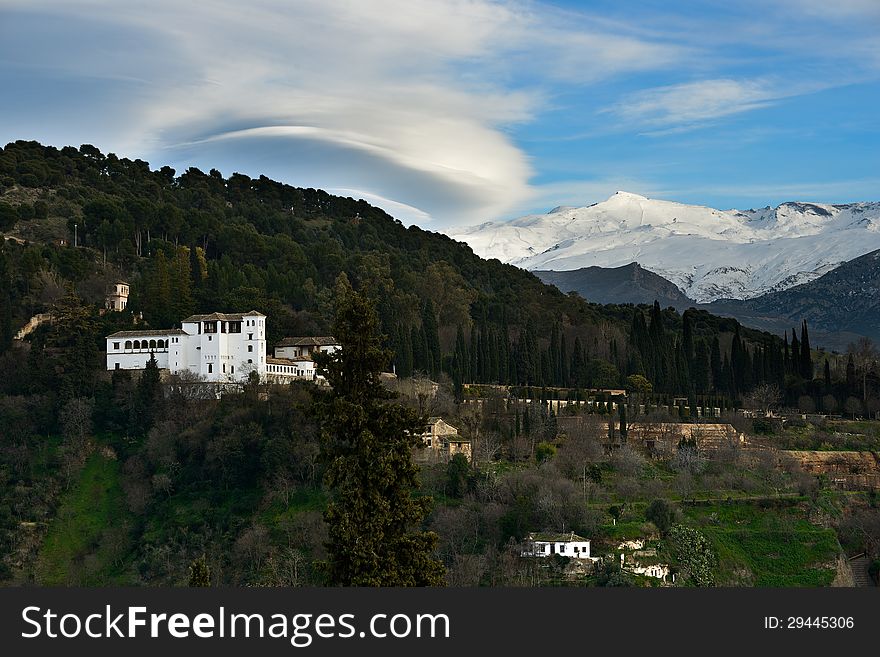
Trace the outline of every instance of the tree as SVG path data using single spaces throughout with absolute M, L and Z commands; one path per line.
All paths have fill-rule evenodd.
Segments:
M 453 498 L 461 498 L 467 490 L 470 465 L 467 458 L 464 454 L 458 453 L 453 456 L 447 465 L 446 474 L 448 495 Z
M 135 434 L 146 435 L 152 427 L 156 417 L 158 417 L 162 400 L 161 379 L 159 369 L 155 356 L 152 352 L 136 386 L 134 402 L 132 409 L 132 430 Z
M 847 345 L 851 363 L 854 358 L 854 364 L 858 369 L 862 376 L 862 400 L 867 400 L 867 389 L 866 384 L 868 371 L 876 360 L 878 356 L 876 347 L 871 339 L 867 337 L 861 337 L 854 343 Z M 849 379 L 849 364 L 847 373 Z
M 438 540 L 436 534 L 417 530 L 431 506 L 430 497 L 413 498 L 413 492 L 418 487 L 417 469 L 412 460 L 412 450 L 419 442 L 418 434 L 424 419 L 413 410 L 393 401 L 396 396 L 383 386 L 378 376 L 390 360 L 390 353 L 380 347 L 379 322 L 374 303 L 363 293 L 355 292 L 341 275 L 336 284 L 336 311 L 334 334 L 340 341 L 341 350 L 315 357 L 319 372 L 327 378 L 332 390 L 320 406 L 322 456 L 327 464 L 325 482 L 332 494 L 324 515 L 328 528 L 326 573 L 331 584 L 354 586 L 401 586 L 442 585 L 445 568 L 432 556 Z
M 755 410 L 759 410 L 766 416 L 769 411 L 777 406 L 781 399 L 781 394 L 777 384 L 764 384 L 756 386 L 744 399 L 746 407 Z
M 188 587 L 207 587 L 211 586 L 211 581 L 210 570 L 205 555 L 201 555 L 191 563 L 189 570 L 189 574 Z
M 807 326 L 805 319 L 802 325 L 800 347 L 801 345 L 800 364 L 801 376 L 808 381 L 812 380 L 813 376 L 813 365 Z
M 669 551 L 681 571 L 680 584 L 701 587 L 715 586 L 714 569 L 717 564 L 717 558 L 711 545 L 704 535 L 695 529 L 681 525 L 674 525 L 669 531 L 666 540 Z
M 851 415 L 853 420 L 855 419 L 856 415 L 862 412 L 862 402 L 858 398 L 850 396 L 846 400 L 844 406 L 844 410 Z
M 655 499 L 648 507 L 645 512 L 645 518 L 656 526 L 663 536 L 666 534 L 672 525 L 675 519 L 675 509 L 665 499 Z

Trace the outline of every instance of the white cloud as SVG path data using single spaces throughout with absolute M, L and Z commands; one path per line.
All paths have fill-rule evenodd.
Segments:
M 763 79 L 752 80 L 710 79 L 644 90 L 630 95 L 608 110 L 628 124 L 648 126 L 678 130 L 694 126 L 723 117 L 766 107 L 783 99 L 816 91 L 821 87 L 815 85 L 795 87 L 782 85 Z
M 59 19 L 69 26 L 70 37 L 39 39 L 43 29 L 35 20 L 34 48 L 0 52 L 12 66 L 31 71 L 33 84 L 51 84 L 51 76 L 99 81 L 116 89 L 124 77 L 128 88 L 78 113 L 44 114 L 40 134 L 72 143 L 89 140 L 104 149 L 163 162 L 171 156 L 175 165 L 214 166 L 205 159 L 222 141 L 231 166 L 254 175 L 263 160 L 254 150 L 234 161 L 238 144 L 276 139 L 294 161 L 298 145 L 336 155 L 324 158 L 323 186 L 354 188 L 412 207 L 444 221 L 497 215 L 531 196 L 532 162 L 509 138 L 508 127 L 533 120 L 545 105 L 545 79 L 584 84 L 624 72 L 658 69 L 682 60 L 686 49 L 598 25 L 525 2 L 481 0 L 376 0 L 372 1 L 278 0 L 188 2 L 157 0 L 147 3 L 122 3 L 106 0 L 0 0 L 6 14 Z M 421 183 L 365 189 L 362 179 L 338 160 L 358 152 L 379 169 L 416 172 Z M 448 203 L 425 192 L 431 179 L 452 199 Z M 295 185 L 301 182 L 285 172 L 279 159 L 273 171 Z M 34 107 L 33 124 L 49 109 Z M 126 39 L 113 40 L 113 33 L 126 34 Z

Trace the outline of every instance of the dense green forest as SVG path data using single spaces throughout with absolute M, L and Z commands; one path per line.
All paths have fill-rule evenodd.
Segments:
M 676 417 L 696 418 L 698 407 L 736 408 L 752 395 L 756 404 L 812 404 L 814 409 L 851 408 L 861 414 L 877 394 L 870 355 L 844 357 L 811 349 L 806 324 L 783 339 L 701 311 L 630 305 L 601 306 L 546 285 L 524 270 L 475 256 L 465 244 L 401 223 L 368 203 L 237 174 L 150 168 L 147 163 L 103 154 L 92 146 L 57 148 L 15 141 L 0 154 L 0 298 L 0 417 L 0 581 L 70 584 L 186 583 L 192 563 L 208 563 L 214 584 L 325 584 L 319 564 L 326 559 L 326 466 L 319 457 L 321 391 L 304 382 L 278 388 L 256 381 L 219 400 L 204 398 L 149 368 L 142 374 L 104 371 L 103 336 L 120 329 L 172 326 L 191 313 L 257 310 L 267 314 L 270 344 L 286 336 L 330 333 L 340 276 L 372 299 L 405 403 L 419 413 L 450 416 L 474 442 L 475 463 L 423 468 L 419 491 L 437 502 L 424 527 L 435 531 L 450 584 L 540 583 L 548 577 L 516 561 L 515 543 L 531 530 L 568 528 L 592 536 L 621 537 L 617 522 L 641 532 L 647 498 L 689 499 L 700 489 L 751 500 L 783 489 L 795 497 L 778 515 L 788 537 L 816 530 L 806 520 L 814 503 L 838 508 L 797 475 L 779 477 L 768 460 L 735 452 L 708 466 L 684 458 L 656 464 L 627 449 L 611 458 L 601 452 L 606 425 L 588 415 L 561 443 L 557 419 L 542 400 L 587 397 L 594 388 L 627 388 L 654 405 L 682 401 Z M 493 401 L 479 414 L 463 403 L 471 384 L 501 384 L 524 389 L 530 402 Z M 131 283 L 132 296 L 125 312 L 101 312 L 107 286 L 120 278 Z M 820 533 L 809 563 L 823 563 L 822 584 L 837 538 Z M 38 312 L 53 317 L 20 341 L 12 338 Z M 440 390 L 429 399 L 406 382 L 438 380 Z M 671 515 L 687 525 L 689 513 L 675 508 Z M 610 571 L 596 581 L 627 580 Z M 786 582 L 807 562 L 792 563 Z M 609 505 L 619 511 L 610 526 Z
M 368 203 L 234 173 L 227 179 L 214 169 L 207 174 L 192 168 L 178 176 L 168 166 L 153 172 L 146 162 L 105 155 L 92 146 L 53 148 L 30 142 L 14 142 L 0 152 L 0 227 L 26 241 L 7 241 L 0 264 L 3 285 L 0 349 L 8 346 L 14 329 L 73 289 L 86 306 L 101 301 L 107 281 L 120 276 L 131 282 L 130 314 L 142 313 L 148 326 L 167 328 L 193 312 L 258 310 L 269 315 L 269 338 L 327 332 L 335 278 L 342 273 L 377 299 L 382 330 L 395 354 L 394 369 L 403 377 L 417 370 L 435 378 L 444 374 L 459 382 L 488 382 L 573 388 L 623 387 L 627 376 L 644 374 L 659 394 L 724 396 L 734 402 L 759 383 L 776 383 L 793 402 L 806 393 L 818 400 L 831 391 L 843 400 L 857 390 L 831 390 L 832 383 L 845 380 L 835 361 L 834 382 L 823 376 L 810 348 L 806 326 L 789 340 L 742 328 L 736 322 L 693 310 L 681 315 L 671 309 L 595 305 L 546 285 L 524 270 L 476 257 L 468 247 L 439 234 L 404 225 Z M 74 238 L 80 248 L 66 248 Z

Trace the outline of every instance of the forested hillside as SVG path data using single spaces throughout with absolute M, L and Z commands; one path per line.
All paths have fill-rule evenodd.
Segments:
M 672 376 L 652 379 L 655 389 L 673 394 L 742 394 L 754 383 L 782 375 L 757 368 L 731 385 L 729 377 L 708 382 L 700 371 L 692 385 L 690 378 L 698 357 L 718 338 L 729 355 L 737 322 L 700 313 L 691 335 L 684 336 L 681 316 L 671 310 L 652 313 L 652 342 L 631 338 L 635 307 L 591 305 L 575 295 L 565 295 L 518 268 L 477 258 L 468 247 L 439 234 L 404 225 L 365 202 L 233 173 L 227 180 L 217 171 L 188 170 L 179 175 L 167 166 L 155 171 L 145 162 L 104 155 L 92 146 L 55 148 L 17 141 L 0 152 L 0 227 L 17 241 L 7 240 L 2 262 L 8 286 L 2 301 L 3 346 L 8 346 L 12 333 L 32 315 L 47 310 L 71 289 L 85 306 L 101 302 L 106 284 L 119 276 L 131 282 L 130 313 L 142 313 L 147 326 L 166 328 L 194 312 L 258 310 L 269 315 L 269 343 L 287 335 L 327 331 L 334 283 L 340 272 L 378 299 L 381 325 L 395 354 L 396 371 L 404 377 L 417 370 L 437 378 L 442 372 L 460 381 L 495 382 L 534 386 L 619 387 L 628 375 L 642 373 L 647 361 L 662 360 Z M 769 335 L 743 330 L 743 340 L 781 356 L 782 343 Z M 124 319 L 101 320 L 102 331 Z
M 316 388 L 307 383 L 273 387 L 257 381 L 219 400 L 202 398 L 149 368 L 144 373 L 106 372 L 103 337 L 121 328 L 169 328 L 191 313 L 257 310 L 267 314 L 270 345 L 284 336 L 326 334 L 333 328 L 334 288 L 342 274 L 374 300 L 402 387 L 413 373 L 441 384 L 431 400 L 416 392 L 406 399 L 420 413 L 450 416 L 474 442 L 482 469 L 443 467 L 424 470 L 425 492 L 441 502 L 428 522 L 440 535 L 439 552 L 455 583 L 521 583 L 522 572 L 509 568 L 510 542 L 530 530 L 562 527 L 599 534 L 605 513 L 576 500 L 592 463 L 591 505 L 648 495 L 673 494 L 669 473 L 632 454 L 610 462 L 600 455 L 604 427 L 592 420 L 548 468 L 504 473 L 508 465 L 536 467 L 556 453 L 556 419 L 537 398 L 579 397 L 591 388 L 629 388 L 656 406 L 684 397 L 680 417 L 696 417 L 695 407 L 732 407 L 761 384 L 777 385 L 789 398 L 858 395 L 871 378 L 829 367 L 824 375 L 804 325 L 796 344 L 738 326 L 736 320 L 654 306 L 596 305 L 543 284 L 527 271 L 476 257 L 468 247 L 441 235 L 404 225 L 368 203 L 236 174 L 225 178 L 218 172 L 151 170 L 147 163 L 104 155 L 92 146 L 57 148 L 16 141 L 0 151 L 0 364 L 0 505 L 0 581 L 49 583 L 184 583 L 193 562 L 207 554 L 214 583 L 319 584 L 326 532 L 321 515 L 327 501 L 317 437 Z M 475 415 L 461 401 L 470 382 L 530 387 L 529 401 Z M 767 465 L 715 487 L 753 495 L 779 486 Z M 121 279 L 131 283 L 132 296 L 125 312 L 102 312 L 107 285 Z M 19 341 L 13 335 L 40 312 L 50 317 Z M 734 457 L 716 481 L 743 467 Z M 471 534 L 461 534 L 464 521 L 478 528 Z

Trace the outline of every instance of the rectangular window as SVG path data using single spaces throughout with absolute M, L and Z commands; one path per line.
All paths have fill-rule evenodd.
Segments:
M 226 371 L 226 367 L 225 362 L 222 366 L 222 372 L 225 373 Z
M 232 365 L 231 368 L 231 373 L 235 374 L 234 373 L 234 365 Z
M 253 340 L 253 333 L 249 333 L 248 336 L 248 340 Z
M 207 371 L 209 374 L 212 373 L 212 365 L 213 364 L 209 363 L 207 365 Z
M 234 322 L 229 322 L 229 333 L 234 333 L 238 334 L 241 333 L 241 321 L 236 321 Z
M 118 363 L 115 363 L 115 369 L 118 370 L 120 369 L 120 363 L 116 362 Z
M 220 322 L 221 332 L 222 333 L 226 333 L 227 331 L 227 323 L 225 322 Z
M 253 352 L 253 345 L 248 345 L 248 352 Z
M 114 342 L 113 344 L 113 348 L 117 350 L 120 348 L 120 343 L 118 342 Z
M 208 341 L 212 341 L 212 336 L 209 335 L 208 337 Z

